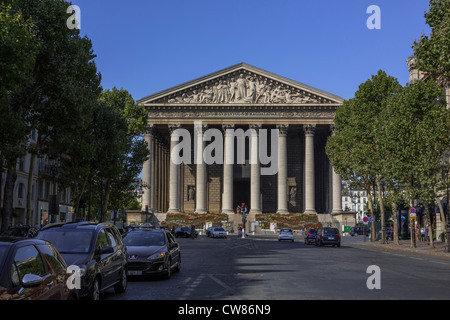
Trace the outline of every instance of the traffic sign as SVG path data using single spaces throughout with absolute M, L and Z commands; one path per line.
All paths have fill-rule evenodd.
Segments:
M 415 208 L 414 207 L 410 209 L 410 213 L 413 214 L 416 212 Z
M 364 217 L 363 220 L 364 223 L 367 224 L 369 220 L 368 217 Z
M 374 217 L 370 217 L 369 220 L 371 223 L 375 221 Z

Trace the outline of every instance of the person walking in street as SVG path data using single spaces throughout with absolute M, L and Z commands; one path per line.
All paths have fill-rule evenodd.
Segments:
M 191 225 L 191 238 L 194 239 L 195 239 L 195 234 L 196 230 L 195 232 L 195 226 L 193 225 Z

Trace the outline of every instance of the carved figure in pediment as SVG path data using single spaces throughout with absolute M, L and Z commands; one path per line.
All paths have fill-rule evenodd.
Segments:
M 218 89 L 218 101 L 221 102 L 227 102 L 229 101 L 228 96 L 228 88 L 227 84 L 225 80 L 223 80 L 219 82 Z
M 200 95 L 197 90 L 193 90 L 193 93 L 191 97 L 191 101 L 189 102 L 194 103 L 199 103 L 200 101 Z
M 228 89 L 229 87 L 229 100 L 232 101 L 233 101 L 235 97 L 235 93 L 237 84 L 233 76 L 229 80 Z
M 246 98 L 246 81 L 244 77 L 244 74 L 240 74 L 239 78 L 236 80 L 237 88 L 235 99 L 237 101 L 242 100 Z
M 212 90 L 213 94 L 212 102 L 217 103 L 219 100 L 219 82 L 216 82 L 214 86 L 213 84 Z
M 248 87 L 247 96 L 246 96 L 244 101 L 246 102 L 253 103 L 256 97 L 256 83 L 254 82 L 252 77 L 248 77 L 250 78 L 247 80 Z
M 201 98 L 201 102 L 204 103 L 211 103 L 213 100 L 213 90 L 208 87 L 210 86 L 205 86 L 205 87 L 202 93 Z

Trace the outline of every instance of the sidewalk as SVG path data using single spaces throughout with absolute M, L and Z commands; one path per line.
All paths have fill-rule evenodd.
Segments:
M 400 240 L 398 245 L 395 245 L 393 241 L 389 241 L 387 244 L 383 244 L 380 240 L 373 243 L 368 241 L 366 242 L 359 242 L 356 244 L 363 245 L 372 246 L 380 248 L 404 251 L 432 255 L 445 257 L 450 258 L 450 253 L 445 252 L 446 242 L 434 242 L 434 249 L 429 246 L 426 241 L 416 241 L 416 248 L 413 248 L 411 244 L 411 240 Z

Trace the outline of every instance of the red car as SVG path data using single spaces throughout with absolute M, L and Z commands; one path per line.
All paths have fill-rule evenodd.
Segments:
M 75 300 L 78 298 L 77 293 L 74 289 L 70 289 L 67 285 L 67 281 L 70 275 L 67 271 L 67 266 L 65 261 L 56 249 L 48 242 L 35 239 L 6 237 L 8 238 L 0 238 L 0 300 Z

